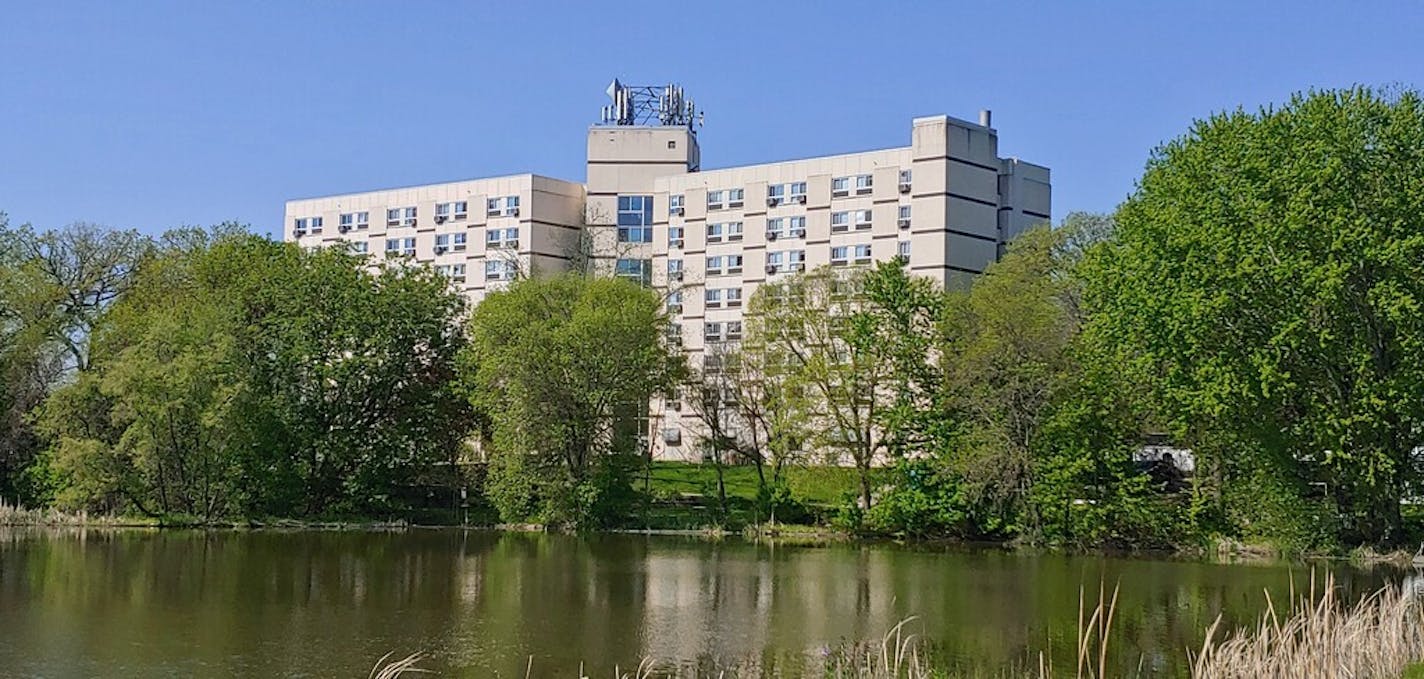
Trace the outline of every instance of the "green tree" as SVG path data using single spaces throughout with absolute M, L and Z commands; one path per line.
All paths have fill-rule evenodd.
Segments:
M 872 504 L 871 470 L 886 445 L 877 425 L 881 412 L 894 398 L 888 393 L 894 370 L 883 345 L 875 342 L 870 324 L 863 313 L 868 303 L 861 289 L 864 272 L 823 267 L 761 286 L 753 297 L 747 316 L 754 321 L 749 331 L 750 342 L 765 346 L 768 353 L 785 366 L 791 391 L 812 396 L 807 423 L 811 444 L 833 464 L 848 460 L 858 470 L 860 505 L 863 510 Z
M 94 341 L 95 356 L 88 369 L 46 403 L 44 419 L 52 443 L 49 462 L 60 481 L 60 499 L 69 504 L 156 514 L 182 513 L 207 518 L 235 515 L 316 515 L 331 512 L 372 512 L 390 507 L 392 491 L 435 464 L 451 462 L 469 427 L 468 405 L 452 389 L 455 359 L 464 342 L 458 322 L 463 300 L 442 277 L 423 267 L 383 266 L 372 271 L 366 260 L 334 249 L 310 251 L 224 228 L 212 234 L 189 231 L 166 236 L 162 254 L 140 272 L 136 284 L 105 313 Z
M 150 240 L 132 231 L 114 231 L 87 224 L 75 224 L 56 231 L 40 232 L 27 225 L 11 229 L 7 218 L 0 212 L 0 455 L 0 496 L 18 497 L 23 501 L 43 501 L 43 492 L 26 472 L 42 445 L 31 423 L 31 414 L 56 387 L 89 365 L 90 340 L 99 317 L 130 284 L 136 271 L 152 250 Z
M 1128 348 L 1132 368 L 1150 376 L 1176 434 L 1193 449 L 1223 498 L 1264 475 L 1294 498 L 1285 511 L 1309 513 L 1310 502 L 1327 500 L 1343 522 L 1343 539 L 1382 543 L 1399 538 L 1399 500 L 1418 478 L 1416 455 L 1424 435 L 1424 174 L 1424 109 L 1419 92 L 1356 89 L 1298 94 L 1282 107 L 1215 114 L 1154 152 L 1136 191 L 1119 210 L 1117 240 L 1088 271 L 1088 300 L 1104 338 Z M 1261 520 L 1259 502 L 1222 508 L 1241 524 Z
M 580 525 L 622 519 L 640 438 L 646 434 L 644 416 L 650 396 L 669 391 L 683 379 L 685 368 L 681 353 L 667 343 L 662 300 L 653 292 L 625 280 L 569 275 L 518 280 L 506 290 L 492 293 L 475 309 L 470 325 L 471 347 L 465 362 L 471 402 L 491 419 L 493 434 L 489 485 L 494 500 L 505 520 L 531 519 Z

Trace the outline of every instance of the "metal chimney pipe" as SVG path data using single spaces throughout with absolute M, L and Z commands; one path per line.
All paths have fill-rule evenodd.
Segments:
M 984 109 L 979 112 L 979 125 L 986 127 L 992 127 L 991 122 L 992 113 L 991 110 Z

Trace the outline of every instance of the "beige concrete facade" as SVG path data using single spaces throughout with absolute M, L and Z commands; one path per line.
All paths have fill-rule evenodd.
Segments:
M 408 257 L 451 271 L 464 264 L 464 279 L 454 278 L 475 303 L 503 284 L 508 273 L 562 271 L 586 254 L 598 270 L 641 280 L 661 292 L 669 301 L 669 315 L 694 366 L 711 342 L 735 342 L 746 304 L 761 283 L 822 265 L 854 267 L 903 256 L 912 272 L 950 286 L 962 285 L 1001 255 L 1005 244 L 1028 227 L 1051 219 L 1051 185 L 1049 169 L 998 154 L 998 137 L 984 113 L 979 124 L 944 116 L 913 119 L 907 147 L 703 171 L 697 136 L 687 127 L 600 125 L 588 130 L 586 183 L 580 184 L 530 174 L 290 201 L 286 205 L 286 238 L 311 246 L 349 241 L 376 256 Z M 694 415 L 653 402 L 650 412 L 650 444 L 656 458 L 697 459 Z M 349 215 L 368 213 L 368 225 L 358 228 Z M 454 249 L 455 234 L 464 234 L 463 249 Z M 314 218 L 321 218 L 320 233 L 314 232 Z M 463 201 L 465 213 L 453 212 Z

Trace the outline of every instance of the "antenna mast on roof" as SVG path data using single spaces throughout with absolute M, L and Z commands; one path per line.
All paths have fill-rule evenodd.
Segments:
M 695 133 L 697 127 L 701 126 L 703 117 L 693 101 L 686 97 L 682 87 L 671 83 L 660 86 L 631 86 L 614 79 L 605 91 L 612 101 L 602 109 L 601 123 L 607 125 L 630 126 L 684 126 Z

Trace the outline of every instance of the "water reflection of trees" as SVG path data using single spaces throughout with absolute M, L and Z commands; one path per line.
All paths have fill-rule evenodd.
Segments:
M 593 677 L 648 656 L 702 669 L 735 665 L 792 670 L 837 644 L 877 637 L 908 615 L 919 616 L 921 630 L 943 660 L 984 671 L 1033 662 L 1033 652 L 1048 646 L 1061 666 L 1072 662 L 1080 586 L 1094 597 L 1099 584 L 1120 585 L 1115 641 L 1119 666 L 1167 669 L 1218 614 L 1231 623 L 1251 623 L 1264 607 L 1263 589 L 1282 602 L 1294 577 L 1298 591 L 1308 590 L 1309 569 L 1182 562 L 852 545 L 797 547 L 624 535 L 580 536 L 443 531 L 371 532 L 197 532 L 81 531 L 26 534 L 11 531 L 0 536 L 0 658 L 20 673 L 94 675 L 106 667 L 144 668 L 138 674 L 361 675 L 385 651 L 429 650 L 443 676 L 522 676 L 529 655 L 548 674 L 571 674 L 582 662 Z M 1351 595 L 1370 590 L 1391 574 L 1339 568 L 1335 580 Z

